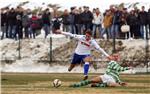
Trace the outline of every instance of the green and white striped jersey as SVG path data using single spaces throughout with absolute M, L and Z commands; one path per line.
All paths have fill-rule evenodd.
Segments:
M 125 71 L 125 70 L 129 70 L 129 68 L 127 67 L 122 67 L 115 61 L 110 61 L 108 64 L 106 71 L 107 76 L 108 75 L 111 75 L 116 81 L 117 82 L 121 82 L 119 78 L 119 73 Z

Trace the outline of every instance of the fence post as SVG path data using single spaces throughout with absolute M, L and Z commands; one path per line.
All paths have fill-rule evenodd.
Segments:
M 115 25 L 116 15 L 114 14 L 112 27 L 113 36 L 112 34 L 113 38 L 113 51 L 111 52 L 115 53 L 116 51 L 116 46 L 115 48 L 116 44 L 116 39 L 115 41 L 116 36 L 115 29 Z
M 148 33 L 147 26 L 145 26 L 146 33 L 145 44 L 145 58 L 146 70 L 147 74 L 148 72 L 148 59 L 149 47 L 148 49 L 149 45 L 148 42 L 149 44 Z
M 20 43 L 21 45 L 20 41 L 20 37 L 19 36 L 19 40 L 18 51 L 18 56 L 19 54 L 18 59 L 21 59 L 21 52 L 20 51 L 21 47 Z
M 111 52 L 115 53 L 116 51 L 116 39 L 115 41 L 116 36 L 114 26 L 115 28 L 114 24 L 112 27 L 113 33 L 113 51 Z
M 50 34 L 50 52 L 49 59 L 50 57 L 50 62 L 52 62 L 52 34 Z

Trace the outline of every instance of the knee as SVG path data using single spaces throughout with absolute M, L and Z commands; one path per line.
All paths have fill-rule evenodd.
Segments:
M 88 56 L 90 57 L 86 57 L 84 60 L 84 62 L 91 62 L 92 61 L 92 57 Z
M 91 86 L 92 87 L 96 87 L 96 83 L 92 83 Z

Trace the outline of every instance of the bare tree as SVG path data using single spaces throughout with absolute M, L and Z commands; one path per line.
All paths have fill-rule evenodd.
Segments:
M 27 1 L 19 3 L 18 7 L 24 6 L 25 5 L 29 3 L 29 1 Z
M 62 7 L 58 4 L 48 4 L 47 6 L 51 8 L 52 8 L 53 12 L 53 16 L 54 18 L 57 14 L 58 16 L 58 9 Z

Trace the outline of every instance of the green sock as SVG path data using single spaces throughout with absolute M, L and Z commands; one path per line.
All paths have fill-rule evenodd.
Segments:
M 85 86 L 91 83 L 91 81 L 87 80 L 83 81 L 80 81 L 82 82 L 71 85 L 71 87 L 78 87 Z
M 95 88 L 96 87 L 107 87 L 107 83 L 100 83 L 96 84 Z

